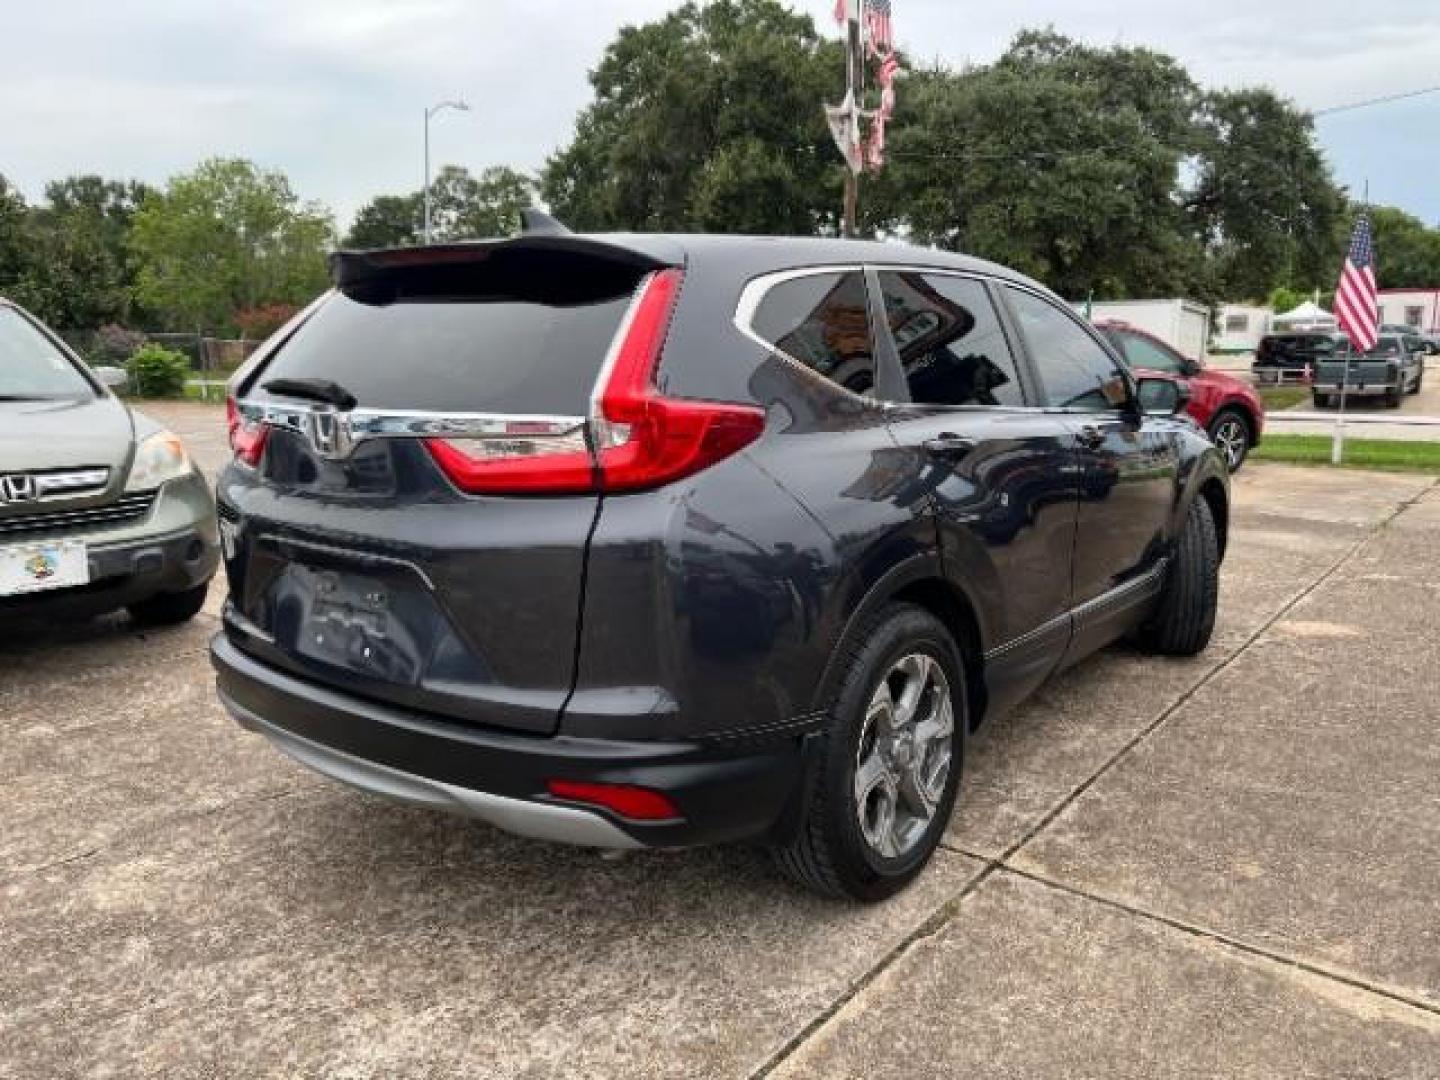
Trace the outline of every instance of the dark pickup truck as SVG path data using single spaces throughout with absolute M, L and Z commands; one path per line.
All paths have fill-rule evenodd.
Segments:
M 1388 333 L 1380 336 L 1375 347 L 1366 353 L 1356 352 L 1344 334 L 1335 334 L 1334 349 L 1316 358 L 1312 387 L 1314 405 L 1319 406 L 1338 404 L 1342 391 L 1348 397 L 1383 397 L 1387 407 L 1398 408 L 1404 395 L 1417 393 L 1422 387 L 1426 350 L 1418 336 Z

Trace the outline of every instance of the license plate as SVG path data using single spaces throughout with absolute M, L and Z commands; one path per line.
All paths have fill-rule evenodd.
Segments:
M 76 541 L 58 541 L 54 542 L 0 547 L 0 596 L 10 596 L 87 584 L 89 580 L 88 558 L 85 543 Z

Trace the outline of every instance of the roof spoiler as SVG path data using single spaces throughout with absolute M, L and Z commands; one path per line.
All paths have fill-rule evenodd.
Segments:
M 333 284 L 342 290 L 361 287 L 413 273 L 468 266 L 477 267 L 494 259 L 542 253 L 572 257 L 598 264 L 632 268 L 641 273 L 671 265 L 672 261 L 624 244 L 571 234 L 567 230 L 556 234 L 541 232 L 495 241 L 469 241 L 418 247 L 333 252 L 328 259 Z

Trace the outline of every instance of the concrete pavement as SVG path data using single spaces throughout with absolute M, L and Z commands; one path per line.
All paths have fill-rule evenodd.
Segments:
M 0 1076 L 1098 1076 L 1440 1076 L 1440 634 L 1440 490 L 1429 478 L 1251 465 L 1240 475 L 1216 641 L 1202 658 L 1170 662 L 1115 648 L 1068 673 L 974 741 L 961 802 L 939 859 L 913 888 L 882 907 L 857 908 L 814 899 L 786 887 L 755 852 L 730 850 L 635 855 L 618 863 L 363 797 L 302 771 L 226 720 L 214 700 L 202 647 L 215 621 L 140 636 L 118 619 L 0 640 L 0 1015 Z M 208 463 L 224 454 L 213 409 L 157 408 Z

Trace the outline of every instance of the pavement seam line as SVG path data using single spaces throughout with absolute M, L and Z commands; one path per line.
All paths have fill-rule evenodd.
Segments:
M 955 894 L 946 900 L 875 963 L 858 977 L 759 1066 L 749 1074 L 750 1080 L 763 1080 L 768 1077 L 817 1033 L 847 1005 L 867 989 L 916 945 L 938 934 L 954 916 L 960 907 L 999 867 L 994 861 L 986 860 L 973 877 Z
M 1065 886 L 1011 866 L 1008 861 L 1133 750 L 1155 733 L 1202 689 L 1242 656 L 1258 639 L 1330 579 L 1405 510 L 1416 504 L 1440 484 L 1437 478 L 1401 502 L 1343 552 L 1332 565 L 1278 608 L 1229 655 L 1199 678 L 1113 754 L 1100 767 L 1062 799 L 1017 841 L 993 858 L 980 857 L 985 865 L 964 887 L 910 933 L 749 1075 L 752 1080 L 765 1080 L 823 1027 L 917 944 L 937 934 L 956 913 L 963 902 L 997 871 L 1009 872 L 1133 914 L 1256 956 L 1438 1015 L 1440 1010 L 1387 990 L 1202 929 Z M 942 840 L 939 847 L 972 858 L 979 857 Z
M 1094 893 L 1033 871 L 1006 864 L 994 866 L 995 871 L 1019 877 L 1051 889 L 1119 911 L 1128 915 L 1157 923 L 1194 937 L 1216 943 L 1253 957 L 1259 958 L 1398 1003 L 1440 1018 L 1440 1005 L 1367 980 L 1359 976 L 1318 965 L 1314 963 L 1255 945 L 1220 931 L 1194 924 L 1117 899 Z
M 1358 539 L 1326 570 L 1282 605 L 1241 643 L 1235 650 L 1199 678 L 1146 725 L 1128 739 L 1088 777 L 1061 799 L 1016 841 L 1003 850 L 993 861 L 1004 864 L 1037 837 L 1096 783 L 1157 732 L 1202 690 L 1249 651 L 1251 647 L 1278 622 L 1311 596 L 1406 510 L 1415 505 L 1440 484 L 1440 480 L 1433 480 L 1410 497 L 1402 501 Z

